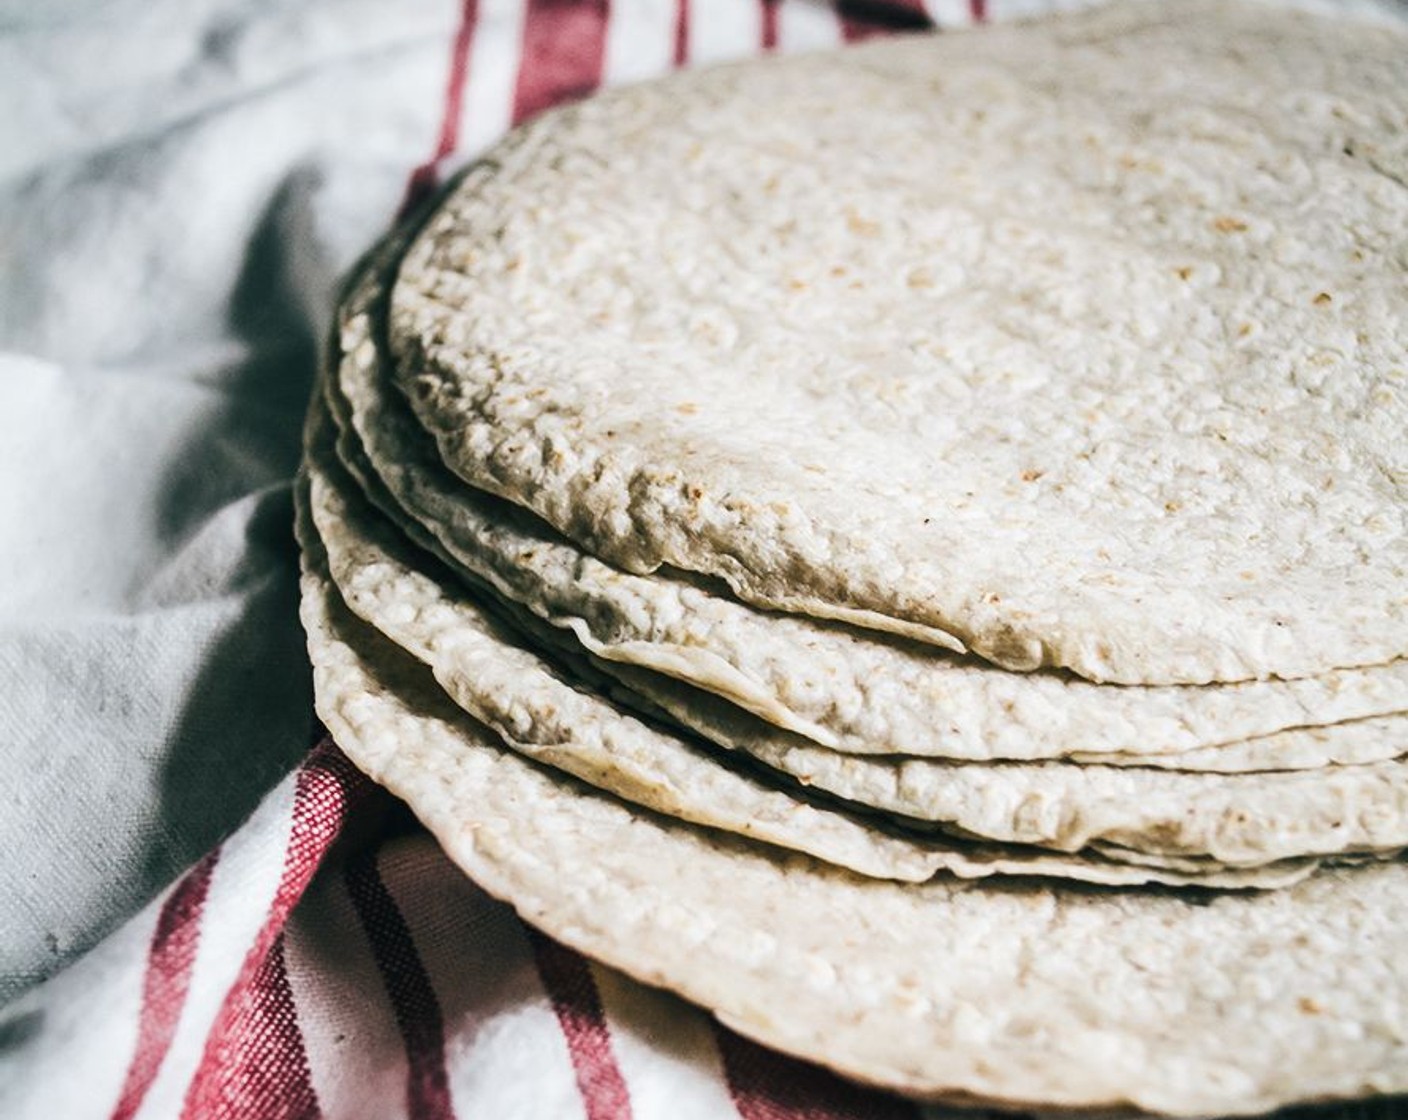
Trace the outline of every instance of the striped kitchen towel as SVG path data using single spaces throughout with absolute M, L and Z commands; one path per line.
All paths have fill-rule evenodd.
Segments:
M 716 1118 L 766 1119 L 918 1116 L 912 1106 L 762 1049 L 717 1026 L 706 1013 L 591 962 L 523 925 L 509 908 L 487 897 L 448 861 L 398 804 L 360 775 L 330 740 L 324 740 L 239 831 L 198 863 L 127 927 L 9 1011 L 4 1025 L 12 1053 L 0 1099 L 6 1117 L 455 1117 Z

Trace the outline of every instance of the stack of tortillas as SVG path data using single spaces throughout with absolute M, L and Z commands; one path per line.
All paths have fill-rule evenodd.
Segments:
M 743 1034 L 916 1097 L 1017 1107 L 1216 1114 L 1408 1089 L 1408 487 L 1408 39 L 1398 27 L 1203 1 L 1123 5 L 1036 23 L 699 72 L 604 95 L 535 120 L 474 166 L 418 229 L 392 237 L 366 260 L 348 287 L 308 437 L 303 508 L 304 604 L 321 716 L 351 758 L 407 801 L 468 873 L 556 938 L 705 1005 Z

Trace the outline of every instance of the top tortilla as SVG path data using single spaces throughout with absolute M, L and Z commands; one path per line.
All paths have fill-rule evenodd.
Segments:
M 1401 31 L 1233 4 L 1126 5 L 1045 25 L 883 43 L 833 55 L 748 64 L 623 90 L 539 119 L 465 179 L 412 246 L 392 300 L 391 337 L 403 384 L 446 461 L 465 480 L 528 507 L 600 557 L 640 574 L 664 565 L 722 577 L 744 600 L 956 644 L 1015 670 L 1059 665 L 1093 680 L 1157 684 L 1306 676 L 1408 654 L 1408 535 L 1405 531 L 1408 208 L 1408 43 Z

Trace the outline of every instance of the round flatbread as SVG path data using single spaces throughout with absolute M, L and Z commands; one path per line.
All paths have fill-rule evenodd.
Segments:
M 1060 762 L 981 765 L 847 756 L 811 745 L 710 697 L 686 696 L 637 672 L 634 685 L 667 712 L 710 739 L 840 798 L 918 821 L 936 822 L 970 836 L 1076 852 L 1098 842 L 1159 854 L 1203 856 L 1231 865 L 1257 867 L 1302 857 L 1394 850 L 1408 844 L 1408 761 L 1285 773 L 1187 774 Z M 943 866 L 948 853 L 919 850 L 768 789 L 553 672 L 537 652 L 515 642 L 464 592 L 454 593 L 399 542 L 396 529 L 376 516 L 346 480 L 331 447 L 332 425 L 321 409 L 313 410 L 308 445 L 312 511 L 338 586 L 356 612 L 430 667 L 450 696 L 516 748 L 648 807 L 802 849 L 865 873 L 923 879 Z M 1408 718 L 1390 717 L 1320 730 L 1316 736 L 1343 740 L 1352 752 L 1356 739 L 1397 744 L 1397 753 L 1408 753 Z M 1235 877 L 1214 886 L 1261 885 Z M 1267 884 L 1285 868 L 1272 867 Z
M 1317 868 L 1315 859 L 1290 858 L 1253 868 L 1229 869 L 1212 860 L 1197 866 L 1162 868 L 1092 853 L 1065 853 L 968 843 L 942 837 L 902 837 L 829 807 L 813 805 L 751 775 L 734 771 L 695 743 L 616 708 L 582 681 L 561 674 L 465 591 L 448 589 L 432 558 L 412 555 L 393 526 L 379 520 L 342 474 L 329 442 L 331 424 L 317 407 L 310 420 L 306 462 L 309 514 L 327 557 L 329 576 L 353 612 L 429 667 L 449 696 L 514 750 L 653 811 L 766 841 L 874 877 L 920 882 L 942 871 L 971 879 L 997 874 L 1049 876 L 1105 885 L 1197 885 L 1212 889 L 1277 888 L 1300 880 Z
M 882 43 L 843 53 L 712 70 L 614 92 L 537 119 L 466 177 L 411 247 L 393 296 L 390 337 L 404 388 L 455 473 L 538 514 L 591 552 L 635 574 L 669 567 L 723 578 L 743 600 L 969 648 L 1013 670 L 1056 665 L 1097 681 L 1160 684 L 1308 676 L 1408 655 L 1408 317 L 1406 313 L 1408 39 L 1401 30 L 1244 3 L 1125 4 L 1051 23 Z

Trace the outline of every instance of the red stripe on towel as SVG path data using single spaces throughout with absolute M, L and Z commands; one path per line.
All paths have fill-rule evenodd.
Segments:
M 250 986 L 249 1010 L 240 1028 L 219 1096 L 199 1113 L 203 1120 L 238 1120 L 245 1117 L 258 1117 L 262 1120 L 314 1120 L 321 1115 L 311 1080 L 306 1050 L 287 973 L 282 932 L 274 940 Z
M 848 1082 L 822 1068 L 771 1051 L 715 1024 L 714 1032 L 730 1095 L 742 1120 L 918 1120 L 919 1110 L 910 1102 Z
M 400 211 L 403 216 L 414 209 L 437 188 L 439 163 L 458 147 L 460 118 L 468 69 L 468 59 L 478 15 L 478 0 L 461 0 L 460 15 L 452 45 L 449 73 L 442 108 L 441 124 L 434 153 L 430 159 L 416 168 L 410 177 Z
M 139 1015 L 137 1043 L 112 1120 L 129 1120 L 140 1107 L 169 1049 L 185 1002 L 200 936 L 200 918 L 221 848 L 215 847 L 180 880 L 162 905 L 149 949 Z
M 615 1057 L 610 1035 L 599 994 L 587 961 L 576 952 L 557 943 L 531 927 L 525 927 L 535 958 L 538 973 L 555 1011 L 570 1053 L 587 1120 L 630 1120 L 632 1112 L 628 1089 Z
M 408 1065 L 407 1102 L 408 1114 L 418 1120 L 450 1120 L 454 1115 L 447 1074 L 442 1011 L 403 915 L 382 880 L 373 854 L 348 863 L 345 872 L 346 887 L 366 934 L 404 1042 Z
M 676 12 L 674 34 L 673 57 L 673 65 L 677 68 L 687 66 L 689 55 L 690 0 L 676 0 Z
M 517 124 L 540 111 L 568 100 L 582 97 L 596 89 L 601 81 L 609 13 L 609 0 L 527 0 L 522 47 L 513 111 L 513 122 Z
M 781 0 L 761 0 L 761 33 L 760 44 L 762 51 L 771 52 L 777 49 L 779 38 L 779 9 Z
M 263 925 L 246 955 L 239 974 L 228 992 L 207 1038 L 201 1061 L 188 1088 L 182 1112 L 184 1120 L 271 1114 L 251 1105 L 242 1085 L 254 1075 L 250 1071 L 304 1052 L 290 994 L 281 996 L 278 987 L 289 988 L 283 966 L 282 931 L 289 915 L 354 808 L 374 787 L 328 738 L 312 752 L 297 774 L 289 835 L 280 880 Z M 294 1084 L 287 1099 L 270 1100 L 269 1107 L 304 1101 L 303 1089 Z M 310 1112 L 282 1112 L 284 1116 L 316 1114 Z M 305 1057 L 302 1077 L 308 1077 Z

